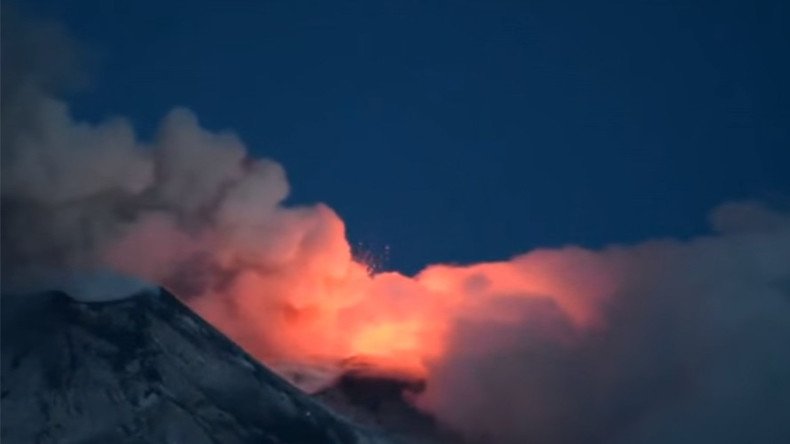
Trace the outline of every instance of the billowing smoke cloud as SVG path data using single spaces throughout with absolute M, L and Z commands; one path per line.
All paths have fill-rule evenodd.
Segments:
M 790 437 L 786 414 L 790 409 L 790 250 L 790 216 L 755 202 L 726 203 L 712 213 L 713 235 L 688 241 L 661 240 L 594 251 L 574 247 L 534 251 L 505 261 L 464 266 L 434 265 L 411 278 L 397 273 L 370 274 L 366 265 L 353 259 L 341 218 L 325 205 L 287 207 L 282 204 L 289 190 L 282 166 L 266 159 L 251 159 L 237 135 L 205 131 L 191 111 L 176 108 L 165 116 L 153 141 L 139 141 L 130 123 L 121 117 L 94 124 L 75 121 L 56 93 L 74 64 L 67 45 L 68 39 L 57 27 L 25 27 L 3 13 L 2 166 L 2 266 L 4 291 L 69 285 L 82 300 L 113 299 L 148 281 L 165 285 L 255 355 L 292 377 L 310 367 L 322 375 L 362 363 L 380 372 L 408 372 L 426 379 L 426 388 L 413 402 L 474 442 L 780 442 Z
M 419 402 L 452 426 L 486 442 L 518 443 L 523 442 L 784 442 L 790 435 L 787 413 L 790 409 L 790 353 L 786 350 L 790 339 L 790 223 L 763 225 L 760 231 L 741 230 L 755 219 L 738 222 L 739 231 L 685 242 L 655 241 L 629 247 L 611 247 L 597 253 L 572 249 L 534 252 L 501 264 L 497 267 L 532 269 L 550 261 L 558 264 L 563 277 L 579 284 L 575 294 L 584 299 L 597 293 L 586 285 L 585 273 L 591 270 L 613 280 L 593 309 L 596 323 L 580 326 L 571 313 L 557 303 L 556 293 L 528 296 L 507 290 L 486 295 L 488 309 L 498 309 L 507 316 L 471 311 L 457 316 L 444 356 L 429 364 L 427 390 Z M 481 265 L 454 269 L 455 280 L 463 282 L 471 276 L 492 276 Z M 715 226 L 732 226 L 735 206 L 727 205 L 713 213 Z M 766 221 L 778 221 L 783 217 L 757 205 L 737 204 L 744 216 L 754 211 L 769 216 Z
M 55 94 L 74 64 L 66 35 L 54 25 L 29 26 L 5 14 L 3 43 L 2 136 L 2 201 L 3 285 L 5 291 L 27 291 L 51 287 L 89 290 L 73 294 L 79 299 L 99 300 L 97 289 L 107 290 L 106 300 L 129 293 L 135 278 L 169 287 L 259 356 L 289 362 L 319 353 L 320 360 L 353 354 L 353 340 L 340 330 L 340 313 L 365 295 L 358 289 L 370 280 L 366 265 L 353 260 L 340 218 L 325 205 L 286 208 L 281 204 L 290 191 L 282 167 L 271 160 L 250 158 L 242 142 L 231 132 L 214 133 L 204 130 L 189 109 L 174 109 L 164 117 L 153 141 L 140 141 L 127 119 L 113 118 L 96 124 L 74 121 L 66 104 Z M 68 63 L 48 63 L 53 52 Z M 54 50 L 48 42 L 59 42 Z

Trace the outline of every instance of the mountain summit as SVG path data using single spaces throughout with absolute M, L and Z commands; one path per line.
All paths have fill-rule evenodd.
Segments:
M 223 443 L 361 443 L 384 442 L 379 432 L 358 426 L 335 414 L 266 368 L 164 290 L 151 290 L 120 301 L 100 303 L 80 303 L 60 292 L 2 296 L 2 442 L 7 443 Z

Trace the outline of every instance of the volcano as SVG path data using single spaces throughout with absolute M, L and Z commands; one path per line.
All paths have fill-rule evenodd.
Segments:
M 390 442 L 382 432 L 356 424 L 333 412 L 262 365 L 165 290 L 153 289 L 119 301 L 98 303 L 78 302 L 59 291 L 29 295 L 3 295 L 2 303 L 2 443 L 224 443 L 357 443 Z

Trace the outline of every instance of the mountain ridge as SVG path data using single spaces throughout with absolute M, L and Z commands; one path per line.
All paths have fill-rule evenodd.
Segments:
M 139 443 L 145 442 L 232 443 L 358 443 L 389 442 L 382 432 L 354 424 L 303 393 L 257 361 L 231 340 L 192 311 L 166 289 L 152 289 L 123 300 L 98 303 L 77 302 L 61 292 L 2 296 L 2 442 L 98 442 Z

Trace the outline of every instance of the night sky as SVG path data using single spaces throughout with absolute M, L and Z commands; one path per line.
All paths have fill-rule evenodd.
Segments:
M 176 104 L 193 109 L 207 128 L 235 130 L 255 155 L 273 158 L 285 165 L 292 187 L 291 203 L 326 202 L 346 220 L 350 241 L 376 256 L 391 248 L 387 267 L 411 273 L 432 262 L 464 262 L 500 259 L 538 247 L 573 243 L 591 247 L 663 236 L 686 237 L 708 231 L 706 217 L 712 207 L 732 199 L 753 199 L 788 204 L 790 192 L 790 1 L 649 1 L 615 2 L 507 1 L 276 2 L 250 1 L 135 2 L 34 0 L 19 5 L 22 10 L 59 21 L 85 46 L 91 83 L 68 99 L 78 117 L 97 122 L 109 114 L 130 116 L 142 137 L 150 139 L 159 119 Z

